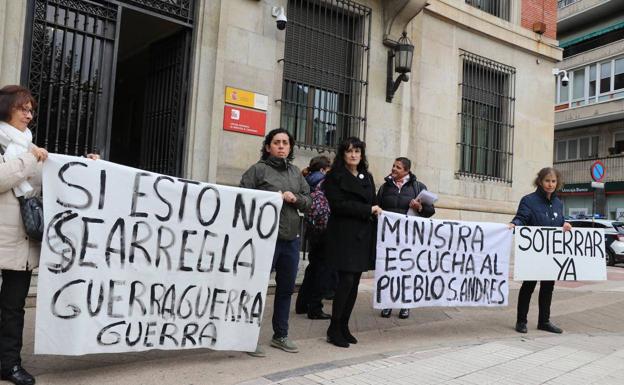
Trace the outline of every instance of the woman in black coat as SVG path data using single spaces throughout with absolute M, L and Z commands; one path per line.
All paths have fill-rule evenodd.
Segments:
M 547 226 L 558 227 L 562 226 L 564 231 L 569 231 L 572 226 L 564 220 L 563 204 L 556 194 L 563 185 L 560 172 L 552 167 L 545 167 L 539 171 L 534 183 L 536 191 L 523 197 L 520 202 L 517 212 L 510 225 L 511 228 L 517 226 Z M 538 329 L 555 333 L 562 333 L 562 329 L 550 322 L 550 308 L 554 286 L 554 281 L 540 281 Z M 536 286 L 537 281 L 524 281 L 519 292 L 517 311 L 516 331 L 520 333 L 527 333 L 527 318 L 531 296 Z
M 368 166 L 365 154 L 365 143 L 357 138 L 352 137 L 346 139 L 339 145 L 333 165 L 324 182 L 324 191 L 330 205 L 331 212 L 326 233 L 326 255 L 330 266 L 338 272 L 339 278 L 332 309 L 331 323 L 327 332 L 328 342 L 340 347 L 349 347 L 349 343 L 354 344 L 358 341 L 349 331 L 348 324 L 357 296 L 359 282 L 362 272 L 374 269 L 376 230 L 376 217 L 382 210 L 376 204 L 375 187 L 372 175 L 368 171 Z

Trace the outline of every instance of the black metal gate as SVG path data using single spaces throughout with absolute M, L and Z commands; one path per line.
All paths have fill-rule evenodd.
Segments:
M 184 123 L 185 113 L 184 104 L 187 86 L 186 82 L 188 68 L 187 63 L 190 50 L 190 36 L 185 30 L 162 41 L 157 42 L 150 47 L 150 63 L 144 112 L 144 121 L 142 129 L 141 168 L 155 172 L 178 175 L 181 171 L 182 165 L 182 159 L 178 155 L 182 153 L 184 141 Z
M 110 105 L 111 85 L 113 78 L 114 50 L 118 12 L 117 5 L 110 3 L 98 4 L 82 0 L 35 0 L 33 4 L 32 33 L 28 85 L 39 104 L 32 125 L 35 143 L 46 148 L 52 152 L 77 155 L 103 149 L 105 138 L 101 129 L 108 125 L 107 119 Z
M 24 82 L 32 91 L 39 104 L 32 125 L 35 143 L 57 153 L 81 155 L 91 152 L 100 152 L 106 159 L 109 151 L 115 80 L 115 69 L 122 9 L 129 8 L 160 17 L 187 27 L 184 32 L 153 47 L 152 60 L 147 95 L 144 135 L 149 145 L 143 146 L 141 166 L 154 171 L 171 174 L 181 174 L 185 126 L 184 122 L 191 33 L 195 0 L 29 0 L 30 21 L 30 39 L 26 42 Z

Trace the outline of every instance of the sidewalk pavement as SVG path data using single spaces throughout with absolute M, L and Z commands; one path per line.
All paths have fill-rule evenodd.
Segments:
M 308 320 L 305 316 L 292 313 L 290 334 L 300 348 L 300 354 L 291 354 L 267 346 L 272 333 L 270 325 L 271 303 L 269 299 L 260 338 L 267 351 L 267 358 L 254 358 L 239 352 L 219 352 L 202 349 L 187 351 L 163 351 L 70 357 L 33 355 L 34 309 L 28 309 L 25 333 L 24 366 L 37 376 L 37 384 L 194 384 L 316 384 L 482 384 L 486 383 L 509 384 L 547 383 L 552 384 L 624 383 L 624 267 L 608 267 L 609 281 L 557 283 L 552 304 L 552 320 L 566 331 L 562 336 L 536 330 L 537 314 L 537 293 L 534 297 L 529 319 L 529 334 L 521 335 L 514 331 L 516 299 L 519 283 L 511 282 L 509 307 L 503 308 L 430 308 L 414 309 L 409 320 L 399 320 L 394 313 L 390 319 L 379 318 L 379 312 L 371 308 L 373 280 L 369 278 L 362 281 L 352 320 L 352 330 L 360 342 L 348 349 L 338 348 L 324 341 L 328 321 Z

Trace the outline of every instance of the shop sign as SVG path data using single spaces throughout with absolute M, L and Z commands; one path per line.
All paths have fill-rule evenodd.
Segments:
M 572 184 L 564 185 L 560 192 L 565 194 L 584 193 L 591 192 L 591 184 L 587 183 L 583 183 L 581 184 Z

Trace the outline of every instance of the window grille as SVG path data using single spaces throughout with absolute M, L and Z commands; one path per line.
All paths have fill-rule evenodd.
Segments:
M 463 52 L 460 56 L 462 64 L 462 77 L 460 85 L 461 97 L 461 110 L 460 114 L 461 130 L 461 136 L 458 144 L 459 156 L 459 166 L 458 175 L 475 177 L 486 180 L 492 180 L 511 183 L 512 179 L 513 151 L 514 108 L 515 100 L 515 68 L 485 58 L 468 52 Z
M 79 155 L 98 150 L 97 139 L 101 132 L 98 128 L 105 127 L 110 93 L 111 72 L 115 42 L 118 10 L 116 5 L 111 3 L 102 4 L 80 0 L 38 0 L 33 3 L 31 40 L 28 85 L 38 103 L 37 111 L 31 124 L 34 134 L 34 142 L 52 152 L 75 155 Z
M 559 9 L 564 8 L 575 3 L 579 1 L 580 0 L 558 0 L 558 7 Z
M 505 20 L 509 21 L 510 19 L 511 0 L 465 0 L 465 3 L 474 7 Z
M 195 0 L 121 0 L 121 1 L 129 4 L 138 6 L 139 8 L 148 10 L 177 19 L 192 25 L 194 14 L 194 10 Z M 96 0 L 99 1 L 103 0 Z
M 324 150 L 334 147 L 338 141 L 349 136 L 361 136 L 365 135 L 367 106 L 371 13 L 371 9 L 349 0 L 289 0 L 287 13 L 288 17 L 285 41 L 285 51 L 283 77 L 281 119 L 281 126 L 292 132 L 299 146 Z

